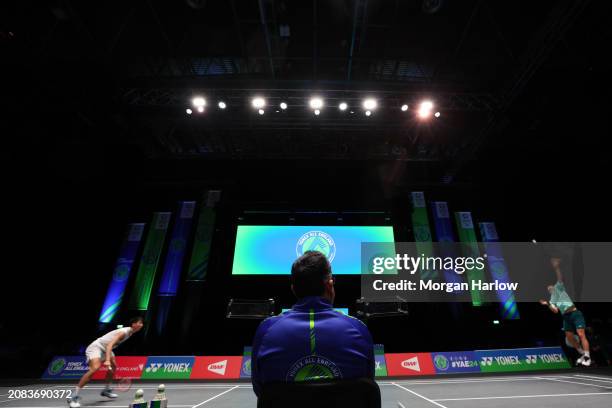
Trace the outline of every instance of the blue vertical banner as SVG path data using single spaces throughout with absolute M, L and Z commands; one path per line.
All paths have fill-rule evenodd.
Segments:
M 433 201 L 431 204 L 431 208 L 436 236 L 441 257 L 456 257 L 455 241 L 456 241 L 453 229 L 449 210 L 447 202 L 439 201 Z M 459 283 L 463 281 L 460 275 L 454 272 L 454 270 L 448 268 L 444 270 L 444 277 L 446 282 L 453 283 Z
M 206 194 L 206 200 L 202 205 L 197 223 L 191 258 L 187 273 L 186 281 L 204 281 L 206 276 L 211 250 L 212 240 L 214 233 L 215 219 L 216 217 L 215 206 L 220 199 L 221 191 L 217 190 L 209 190 Z
M 157 318 L 155 324 L 158 335 L 162 335 L 170 315 L 172 306 L 178 290 L 179 281 L 183 265 L 186 252 L 186 247 L 194 215 L 196 205 L 196 201 L 180 201 L 178 207 L 167 251 L 164 267 L 158 290 L 158 297 Z
M 499 239 L 495 224 L 492 222 L 480 222 L 479 227 L 485 251 L 487 255 L 487 260 L 489 271 L 493 279 L 507 284 L 510 281 L 508 271 L 499 242 Z M 499 290 L 495 293 L 500 302 L 502 317 L 505 319 L 519 319 L 520 317 L 514 295 L 511 290 Z
M 158 294 L 164 296 L 171 296 L 176 295 L 180 276 L 186 252 L 186 246 L 189 238 L 196 205 L 196 201 L 184 201 L 179 202 L 177 215 L 172 232 L 168 248 L 164 267 L 158 291 Z
M 122 244 L 118 258 L 116 262 L 111 280 L 99 319 L 99 323 L 110 323 L 117 314 L 121 305 L 125 291 L 142 238 L 145 226 L 145 223 L 132 223 L 128 224 L 124 240 Z

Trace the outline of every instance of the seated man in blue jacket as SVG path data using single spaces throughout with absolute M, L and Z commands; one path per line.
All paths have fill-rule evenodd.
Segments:
M 252 351 L 252 381 L 255 394 L 259 397 L 264 383 L 283 381 L 287 382 L 329 379 L 374 377 L 375 367 L 372 338 L 366 326 L 360 321 L 336 311 L 332 307 L 335 295 L 334 282 L 330 264 L 322 252 L 308 251 L 293 263 L 291 273 L 291 288 L 298 300 L 291 310 L 263 321 L 258 328 L 254 340 Z

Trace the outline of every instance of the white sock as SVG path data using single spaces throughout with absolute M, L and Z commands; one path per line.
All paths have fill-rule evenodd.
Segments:
M 589 351 L 585 351 L 584 354 L 585 357 L 590 358 L 590 353 Z
M 583 349 L 579 347 L 578 349 L 577 347 L 577 351 L 582 355 L 586 354 L 585 353 Z
M 78 396 L 81 389 L 81 387 L 77 386 L 76 387 L 73 395 L 76 396 Z

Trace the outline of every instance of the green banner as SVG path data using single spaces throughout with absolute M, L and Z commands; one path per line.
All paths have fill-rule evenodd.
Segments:
M 187 274 L 187 281 L 201 281 L 205 279 L 207 271 L 210 255 L 210 250 L 213 236 L 215 220 L 216 216 L 214 206 L 218 200 L 220 192 L 213 190 L 208 192 L 207 202 L 203 204 L 200 211 L 196 228 L 196 233 L 193 245 L 191 258 Z
M 470 212 L 455 212 L 455 218 L 460 242 L 463 243 L 464 256 L 473 258 L 480 257 L 480 252 L 474 227 L 471 214 Z M 472 287 L 472 281 L 485 280 L 484 271 L 476 268 L 466 268 L 466 275 L 471 289 Z M 479 290 L 470 289 L 473 306 L 480 306 L 483 304 L 482 295 Z
M 153 216 L 147 236 L 145 245 L 136 277 L 129 304 L 129 308 L 133 310 L 147 310 L 161 253 L 163 248 L 166 234 L 171 216 L 171 212 L 156 212 Z
M 141 379 L 162 379 L 166 380 L 171 379 L 189 379 L 194 366 L 195 360 L 195 356 L 149 356 L 142 372 Z
M 427 257 L 433 256 L 433 250 L 431 230 L 428 219 L 427 209 L 424 192 L 412 192 L 411 196 L 412 212 L 411 217 L 416 248 L 419 256 L 423 255 Z M 432 270 L 430 271 L 420 271 L 421 275 L 421 279 L 436 279 L 438 276 L 438 271 Z
M 560 347 L 544 347 L 540 348 L 511 349 L 499 350 L 477 350 L 474 352 L 480 365 L 481 372 L 505 372 L 528 371 L 571 368 L 570 364 Z

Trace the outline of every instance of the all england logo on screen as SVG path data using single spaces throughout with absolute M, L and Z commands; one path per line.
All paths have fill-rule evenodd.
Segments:
M 296 255 L 299 257 L 307 251 L 317 251 L 323 253 L 328 258 L 329 262 L 332 262 L 335 256 L 336 248 L 333 238 L 325 232 L 321 231 L 309 231 L 301 236 L 296 245 Z

